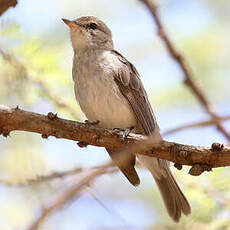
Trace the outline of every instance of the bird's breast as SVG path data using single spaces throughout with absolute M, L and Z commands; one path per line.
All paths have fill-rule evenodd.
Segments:
M 86 116 L 88 120 L 93 121 L 99 120 L 99 126 L 106 128 L 122 128 L 124 129 L 131 126 L 136 126 L 137 121 L 134 113 L 129 103 L 125 97 L 121 93 L 117 85 L 114 80 L 113 76 L 106 71 L 99 65 L 98 66 L 94 63 L 88 63 L 87 68 L 84 66 L 80 66 L 73 72 L 73 76 L 75 84 L 75 92 L 76 98 L 82 110 Z

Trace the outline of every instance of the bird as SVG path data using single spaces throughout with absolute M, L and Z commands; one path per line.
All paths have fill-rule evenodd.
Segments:
M 158 125 L 152 108 L 138 72 L 134 65 L 118 52 L 114 48 L 111 30 L 107 26 L 103 21 L 93 16 L 83 16 L 74 20 L 62 19 L 69 28 L 71 41 L 74 53 L 73 61 L 72 74 L 74 85 L 75 97 L 81 109 L 87 118 L 89 122 L 99 121 L 98 126 L 104 128 L 110 129 L 117 128 L 125 130 L 129 130 L 134 133 L 139 133 L 148 136 L 153 136 L 156 141 L 161 141 L 162 139 Z M 174 178 L 169 167 L 169 163 L 165 160 L 138 154 L 127 154 L 128 160 L 122 161 L 115 157 L 119 150 L 107 149 L 107 151 L 112 159 L 131 184 L 135 186 L 140 185 L 140 180 L 135 167 L 136 157 L 141 165 L 149 170 L 155 180 L 160 192 L 169 215 L 175 222 L 179 222 L 182 214 L 187 215 L 191 213 L 191 209 L 189 203 Z

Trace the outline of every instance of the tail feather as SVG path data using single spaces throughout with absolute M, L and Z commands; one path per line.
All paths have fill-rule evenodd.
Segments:
M 180 189 L 175 180 L 171 174 L 171 172 L 169 172 L 169 176 L 167 178 L 163 177 L 159 178 L 155 178 L 156 184 L 157 184 L 165 204 L 167 210 L 172 219 L 176 222 L 178 222 L 181 216 L 181 213 L 187 215 L 191 213 L 191 209 L 189 204 L 186 198 Z
M 154 178 L 159 189 L 164 202 L 166 208 L 170 216 L 175 222 L 179 221 L 182 213 L 186 215 L 190 214 L 191 213 L 191 209 L 189 204 L 186 198 L 177 184 L 168 166 L 167 161 L 154 158 L 152 158 L 145 156 L 140 156 L 139 154 L 138 158 L 143 165 L 144 166 L 149 169 L 151 173 Z

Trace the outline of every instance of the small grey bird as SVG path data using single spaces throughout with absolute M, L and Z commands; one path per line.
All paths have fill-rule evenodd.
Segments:
M 156 120 L 145 90 L 135 67 L 119 53 L 114 50 L 111 31 L 101 20 L 91 16 L 85 16 L 72 21 L 71 20 L 63 19 L 70 29 L 71 39 L 74 52 L 73 66 L 72 73 L 74 82 L 75 96 L 82 110 L 90 122 L 99 120 L 99 126 L 107 129 L 117 128 L 126 129 L 129 127 L 134 127 L 133 132 L 140 133 L 148 136 L 153 135 L 156 140 L 162 140 Z M 187 200 L 177 184 L 170 170 L 166 160 L 159 159 L 141 155 L 137 155 L 138 159 L 144 167 L 150 171 L 155 180 L 164 201 L 167 210 L 169 214 L 174 221 L 178 222 L 183 212 L 187 216 L 191 211 L 190 206 Z M 135 166 L 136 156 L 130 154 L 128 161 L 122 162 L 117 160 L 115 151 L 111 149 L 106 149 L 111 157 L 132 185 L 138 185 L 140 181 L 134 166 Z

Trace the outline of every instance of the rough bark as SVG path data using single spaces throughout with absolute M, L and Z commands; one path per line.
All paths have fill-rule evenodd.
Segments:
M 215 143 L 210 147 L 200 147 L 180 144 L 171 142 L 163 141 L 160 143 L 151 144 L 151 137 L 149 140 L 144 136 L 135 134 L 131 134 L 124 140 L 122 139 L 122 135 L 119 131 L 103 129 L 96 126 L 97 125 L 92 125 L 59 118 L 54 113 L 48 113 L 48 116 L 22 110 L 17 107 L 13 109 L 4 106 L 0 106 L 0 133 L 4 136 L 8 136 L 11 131 L 24 131 L 37 133 L 42 135 L 43 138 L 47 138 L 51 136 L 77 141 L 91 145 L 109 148 L 126 148 L 130 145 L 133 146 L 135 152 L 135 146 L 142 145 L 143 148 L 138 147 L 138 154 L 142 154 L 154 157 L 156 157 L 168 160 L 178 164 L 175 166 L 182 165 L 189 165 L 194 166 L 192 170 L 196 171 L 190 173 L 194 175 L 198 173 L 201 168 L 205 171 L 209 171 L 211 168 L 215 167 L 230 166 L 230 147 L 224 147 L 223 145 Z
M 0 0 L 0 16 L 11 7 L 15 7 L 17 4 L 17 0 Z

